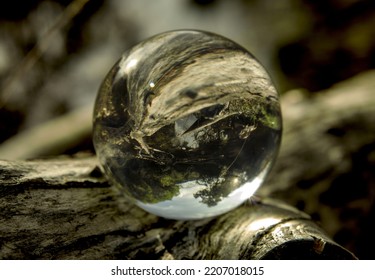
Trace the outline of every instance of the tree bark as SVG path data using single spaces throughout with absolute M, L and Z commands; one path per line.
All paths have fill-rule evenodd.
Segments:
M 1 177 L 0 222 L 1 243 L 0 258 L 5 259 L 263 259 L 286 258 L 290 259 L 325 258 L 346 259 L 355 258 L 352 254 L 329 239 L 318 226 L 312 222 L 309 216 L 283 203 L 274 200 L 254 198 L 235 210 L 220 217 L 195 221 L 178 221 L 162 219 L 147 213 L 127 201 L 118 189 L 109 185 L 98 169 L 96 159 L 91 157 L 36 161 L 0 162 Z
M 322 224 L 328 235 L 306 214 L 289 205 L 298 205 L 298 201 L 305 201 L 304 210 L 310 214 L 321 207 L 320 194 L 328 191 L 334 179 L 349 168 L 348 163 L 351 154 L 375 142 L 375 108 L 371 90 L 375 85 L 375 72 L 368 72 L 309 100 L 303 96 L 303 91 L 296 91 L 286 94 L 282 101 L 284 120 L 283 142 L 278 160 L 267 182 L 260 188 L 258 195 L 237 209 L 215 218 L 192 221 L 176 221 L 160 218 L 147 213 L 128 202 L 119 190 L 109 184 L 100 172 L 96 158 L 92 156 L 58 157 L 53 159 L 35 160 L 0 161 L 0 259 L 354 259 L 354 255 L 333 241 L 330 237 L 340 226 L 341 222 L 338 214 L 323 207 L 328 214 L 320 217 Z M 279 198 L 284 202 L 265 197 Z

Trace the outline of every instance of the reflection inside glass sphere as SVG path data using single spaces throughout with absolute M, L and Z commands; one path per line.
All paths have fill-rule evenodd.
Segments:
M 277 93 L 266 71 L 249 52 L 230 40 L 214 34 L 198 31 L 185 30 L 164 33 L 144 41 L 125 53 L 105 78 L 98 95 L 94 111 L 94 125 L 93 136 L 94 146 L 104 171 L 112 181 L 123 189 L 125 194 L 143 209 L 159 216 L 177 219 L 198 219 L 222 214 L 238 206 L 251 196 L 262 183 L 273 163 L 280 143 L 281 117 Z
M 153 204 L 148 203 L 137 202 L 137 205 L 146 210 L 157 215 L 177 219 L 196 219 L 214 216 L 227 212 L 243 203 L 247 199 L 253 195 L 263 181 L 267 168 L 261 174 L 250 182 L 246 182 L 240 187 L 231 192 L 228 196 L 221 198 L 219 195 L 216 199 L 212 197 L 211 205 L 206 196 L 205 202 L 201 199 L 195 199 L 200 197 L 196 194 L 205 190 L 206 186 L 199 185 L 198 181 L 187 182 L 180 185 L 180 193 L 171 199 Z M 233 179 L 235 185 L 238 185 L 237 178 Z

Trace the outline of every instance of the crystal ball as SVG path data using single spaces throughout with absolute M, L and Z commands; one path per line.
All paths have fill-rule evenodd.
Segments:
M 211 33 L 193 30 L 180 30 L 159 34 L 142 42 L 125 52 L 106 76 L 99 90 L 94 109 L 93 124 L 93 143 L 102 168 L 110 181 L 121 189 L 126 197 L 144 210 L 162 217 L 182 220 L 197 219 L 215 216 L 230 211 L 250 198 L 265 179 L 277 155 L 281 136 L 281 115 L 277 92 L 269 76 L 261 64 L 245 49 L 227 38 Z

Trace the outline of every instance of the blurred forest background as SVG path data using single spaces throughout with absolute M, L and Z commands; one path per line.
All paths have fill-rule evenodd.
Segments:
M 375 0 L 238 0 L 234 1 L 216 0 L 38 0 L 13 0 L 0 2 L 0 158 L 12 160 L 81 152 L 93 153 L 90 131 L 91 111 L 99 85 L 110 68 L 127 48 L 148 37 L 164 31 L 185 28 L 198 29 L 215 32 L 236 41 L 255 55 L 271 74 L 282 98 L 293 89 L 303 89 L 303 99 L 313 99 L 316 92 L 325 90 L 337 83 L 369 70 L 375 68 Z M 316 204 L 324 203 L 338 212 L 341 201 L 346 204 L 355 200 L 362 206 L 350 206 L 340 219 L 343 223 L 340 230 L 327 231 L 339 244 L 343 245 L 362 259 L 374 259 L 373 223 L 375 216 L 373 202 L 375 186 L 375 142 L 367 143 L 366 148 L 350 155 L 353 164 L 339 178 L 342 189 L 333 184 L 330 192 L 326 192 Z M 300 200 L 293 202 L 295 206 L 313 216 L 317 222 L 327 220 L 319 213 L 306 206 L 308 202 Z M 81 115 L 81 121 L 72 123 L 66 128 L 59 126 L 59 119 L 71 117 L 76 120 Z M 339 138 L 346 133 L 341 130 L 332 130 L 332 134 Z M 39 139 L 34 147 L 30 138 Z M 65 134 L 66 138 L 61 142 L 53 137 L 61 138 Z M 302 192 L 308 188 L 305 183 Z M 367 199 L 358 201 L 358 197 Z

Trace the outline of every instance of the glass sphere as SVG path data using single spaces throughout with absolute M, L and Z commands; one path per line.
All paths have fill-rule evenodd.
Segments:
M 181 30 L 160 34 L 142 42 L 127 51 L 108 73 L 99 90 L 94 110 L 93 143 L 100 162 L 108 178 L 123 190 L 125 195 L 144 210 L 162 217 L 182 220 L 197 219 L 219 215 L 238 206 L 251 197 L 264 180 L 274 161 L 280 144 L 281 128 L 281 116 L 277 92 L 264 68 L 247 50 L 227 38 L 212 33 L 190 30 Z

